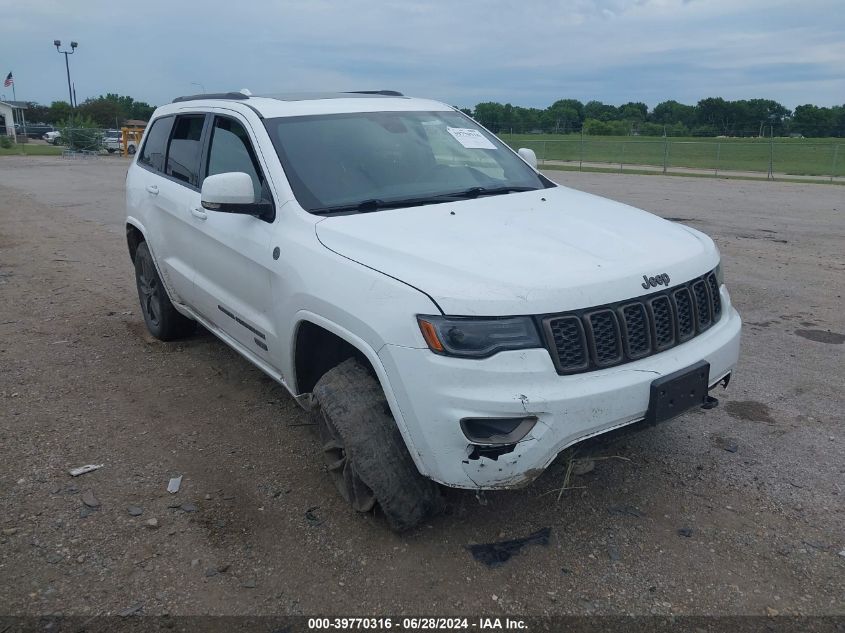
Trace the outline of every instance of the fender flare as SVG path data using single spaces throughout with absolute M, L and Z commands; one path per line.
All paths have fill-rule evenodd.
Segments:
M 147 247 L 150 252 L 155 267 L 160 279 L 161 279 L 167 293 L 168 297 L 172 303 L 182 305 L 182 301 L 174 301 L 174 297 L 179 297 L 174 291 L 167 277 L 163 272 L 162 268 L 159 264 L 155 251 L 152 244 L 147 237 L 147 233 L 142 223 L 136 218 L 129 216 L 126 220 L 126 226 L 131 226 L 138 230 L 143 237 L 143 241 L 147 244 Z
M 397 399 L 394 393 L 385 369 L 376 349 L 360 337 L 332 321 L 307 310 L 300 310 L 294 316 L 294 326 L 291 331 L 290 345 L 291 373 L 291 385 L 296 384 L 295 364 L 293 360 L 296 352 L 295 346 L 300 327 L 303 322 L 310 322 L 323 328 L 344 340 L 363 354 L 370 363 L 375 372 L 400 433 L 417 468 L 423 476 L 428 476 L 428 472 L 414 443 Z

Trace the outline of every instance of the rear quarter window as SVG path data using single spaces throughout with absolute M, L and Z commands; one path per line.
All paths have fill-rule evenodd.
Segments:
M 164 168 L 167 143 L 173 123 L 173 116 L 165 116 L 154 120 L 150 125 L 150 129 L 137 162 L 146 165 L 155 170 L 163 172 Z

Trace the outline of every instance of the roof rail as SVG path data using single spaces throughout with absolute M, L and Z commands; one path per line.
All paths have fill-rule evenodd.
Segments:
M 246 100 L 250 97 L 242 93 L 230 91 L 225 93 L 217 93 L 199 94 L 183 96 L 175 98 L 171 103 L 183 102 L 197 100 L 210 99 L 233 100 Z
M 404 97 L 403 93 L 397 91 L 391 90 L 362 90 L 358 91 L 348 91 L 347 94 L 368 94 L 388 96 L 393 96 Z

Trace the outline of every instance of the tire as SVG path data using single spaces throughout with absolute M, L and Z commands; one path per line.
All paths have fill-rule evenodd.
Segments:
M 136 149 L 135 145 L 129 145 L 127 149 L 127 153 L 130 155 L 134 155 L 136 151 Z
M 368 512 L 378 503 L 391 529 L 400 532 L 413 528 L 442 509 L 442 501 L 437 484 L 422 476 L 415 466 L 388 406 L 380 384 L 363 365 L 354 359 L 348 359 L 323 375 L 313 390 L 311 413 L 320 436 L 325 463 L 340 494 L 358 512 Z
M 141 242 L 136 249 L 135 258 L 135 275 L 141 309 L 147 328 L 153 336 L 163 341 L 170 341 L 185 337 L 194 330 L 196 323 L 178 312 L 174 307 L 158 274 L 156 267 L 146 242 Z

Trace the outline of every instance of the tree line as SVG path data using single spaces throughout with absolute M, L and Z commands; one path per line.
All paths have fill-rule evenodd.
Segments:
M 692 106 L 672 100 L 664 101 L 651 109 L 643 102 L 630 102 L 617 106 L 594 100 L 584 103 L 575 99 L 561 99 L 544 109 L 515 106 L 509 103 L 487 102 L 477 104 L 474 109 L 460 108 L 494 133 L 529 133 L 536 132 L 564 134 L 670 136 L 776 136 L 799 135 L 807 137 L 845 137 L 845 106 L 822 107 L 810 104 L 801 105 L 792 110 L 771 99 L 728 100 L 718 97 L 709 97 Z M 128 119 L 148 120 L 156 106 L 125 96 L 110 93 L 87 99 L 74 110 L 67 101 L 55 101 L 49 106 L 29 102 L 27 117 L 28 122 L 56 124 L 74 119 L 85 122 L 89 126 L 118 127 Z
M 55 101 L 48 106 L 29 101 L 26 115 L 29 124 L 43 123 L 55 125 L 78 121 L 81 127 L 119 128 L 126 120 L 149 120 L 156 107 L 145 102 L 137 101 L 132 97 L 110 93 L 93 98 L 87 99 L 75 108 L 65 101 Z
M 461 108 L 461 110 L 495 133 L 582 133 L 592 135 L 698 136 L 770 136 L 845 137 L 845 106 L 821 107 L 810 104 L 801 105 L 792 110 L 771 99 L 726 100 L 717 96 L 700 100 L 696 105 L 688 105 L 672 100 L 662 102 L 650 110 L 644 102 L 631 102 L 616 106 L 593 100 L 586 103 L 573 99 L 561 99 L 544 109 L 528 108 L 495 102 L 478 103 L 474 109 Z

